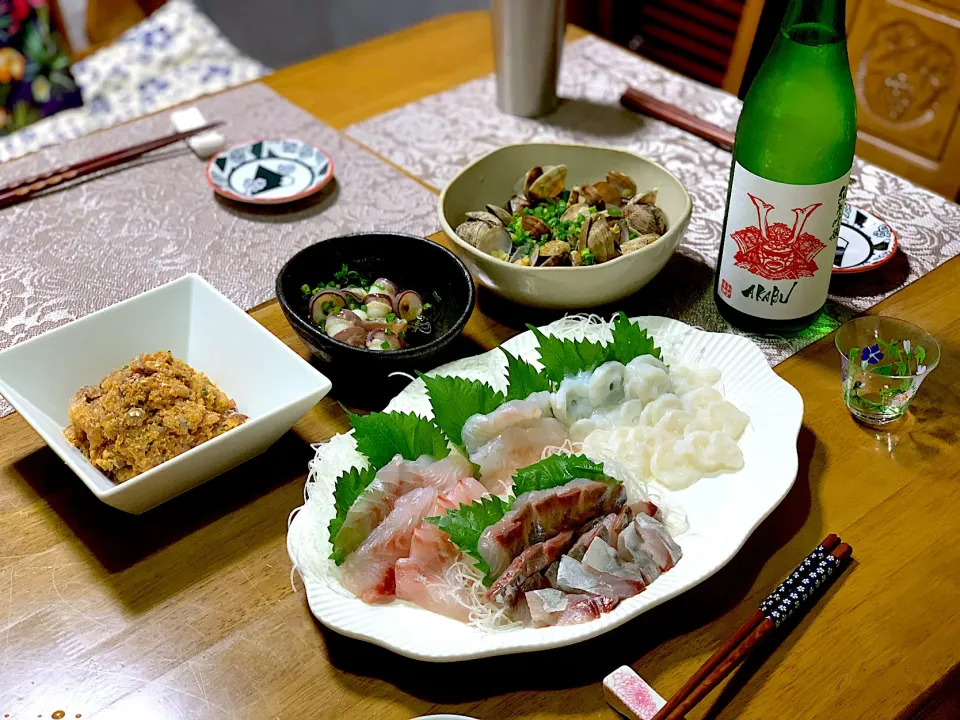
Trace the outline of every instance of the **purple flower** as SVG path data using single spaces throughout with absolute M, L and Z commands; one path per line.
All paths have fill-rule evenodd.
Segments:
M 877 364 L 884 356 L 880 349 L 878 343 L 871 346 L 864 347 L 861 354 L 861 360 L 873 365 Z

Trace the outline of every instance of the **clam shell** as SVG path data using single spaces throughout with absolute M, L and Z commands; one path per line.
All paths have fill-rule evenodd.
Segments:
M 530 201 L 525 195 L 519 194 L 514 196 L 509 200 L 508 206 L 511 213 L 516 213 L 522 209 L 530 206 Z
M 569 204 L 561 216 L 561 221 L 572 221 L 580 214 L 589 212 L 589 207 L 584 203 Z
M 607 182 L 617 187 L 620 191 L 622 198 L 631 198 L 637 193 L 637 187 L 635 181 L 629 176 L 616 171 L 608 171 L 606 178 Z
M 512 239 L 509 232 L 501 226 L 487 228 L 479 235 L 476 246 L 478 250 L 490 254 L 497 252 L 510 253 L 513 247 Z
M 487 212 L 497 217 L 501 223 L 505 226 L 512 222 L 513 218 L 512 214 L 500 206 L 489 204 L 486 207 Z
M 621 193 L 619 188 L 611 183 L 604 181 L 593 184 L 594 188 L 603 199 L 605 205 L 619 207 L 622 197 Z
M 499 226 L 504 224 L 498 216 L 488 211 L 472 211 L 465 213 L 465 214 L 468 219 L 482 222 L 491 227 Z
M 603 197 L 597 189 L 592 185 L 585 185 L 580 187 L 580 200 L 589 206 L 596 207 L 599 211 L 605 208 L 605 202 Z
M 638 204 L 626 205 L 623 211 L 625 219 L 631 230 L 641 235 L 652 234 L 661 235 L 666 232 L 666 219 L 661 209 L 656 205 Z
M 482 232 L 489 228 L 487 224 L 481 221 L 473 220 L 469 220 L 456 227 L 456 234 L 465 242 L 472 246 L 476 247 L 478 238 Z
M 516 186 L 516 191 L 518 195 L 529 195 L 529 189 L 532 183 L 540 177 L 543 173 L 543 169 L 540 166 L 536 166 L 527 171 L 527 173 L 522 177 L 521 177 Z
M 529 184 L 526 194 L 529 197 L 536 200 L 542 200 L 558 196 L 563 190 L 565 186 L 567 173 L 567 167 L 564 165 L 557 165 L 545 170 L 542 174 Z
M 523 215 L 521 222 L 521 227 L 528 232 L 535 238 L 539 238 L 550 235 L 551 231 L 550 227 L 542 220 L 532 215 Z
M 622 243 L 620 247 L 621 253 L 626 254 L 643 248 L 659 239 L 659 236 L 652 234 L 640 235 L 632 240 Z
M 629 205 L 655 205 L 658 197 L 658 189 L 654 188 L 641 194 L 636 194 L 629 199 L 627 203 Z
M 587 241 L 587 246 L 594 255 L 598 263 L 606 262 L 616 256 L 617 252 L 616 245 L 616 237 L 606 222 L 594 216 L 594 220 L 590 225 Z

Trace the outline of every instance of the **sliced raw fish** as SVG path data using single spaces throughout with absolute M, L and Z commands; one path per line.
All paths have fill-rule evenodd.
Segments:
M 600 518 L 594 518 L 583 525 L 578 531 L 578 535 L 573 545 L 567 554 L 580 561 L 592 541 L 599 533 L 601 529 L 601 525 L 612 515 L 615 520 L 617 514 L 611 514 Z
M 523 400 L 513 400 L 505 403 L 491 413 L 473 415 L 466 420 L 462 429 L 462 437 L 464 446 L 471 455 L 503 433 L 508 427 L 534 420 L 553 417 L 550 402 L 550 393 L 545 391 L 532 394 Z
M 565 531 L 544 542 L 534 544 L 521 552 L 510 564 L 493 585 L 488 593 L 488 599 L 500 605 L 513 605 L 528 578 L 548 568 L 553 562 L 557 561 L 573 542 L 573 531 Z
M 576 479 L 560 487 L 523 494 L 514 501 L 512 508 L 501 520 L 485 529 L 479 538 L 478 551 L 490 567 L 493 577 L 498 577 L 516 556 L 529 546 L 547 540 L 561 532 L 578 528 L 592 518 L 619 510 L 625 502 L 626 494 L 622 485 L 582 479 Z
M 557 588 L 557 577 L 559 569 L 559 561 L 555 561 L 542 573 L 551 588 Z
M 450 487 L 458 481 L 471 476 L 472 468 L 468 460 L 457 453 L 451 453 L 448 457 L 438 461 L 428 456 L 423 456 L 415 461 L 406 460 L 398 455 L 377 472 L 374 480 L 357 499 L 350 508 L 338 536 L 338 544 L 347 553 L 352 552 L 392 510 L 398 498 L 414 489 L 427 486 L 442 489 Z
M 373 603 L 390 601 L 395 593 L 396 584 L 394 566 L 397 560 L 408 556 L 414 531 L 433 508 L 438 496 L 435 488 L 417 488 L 404 495 L 398 500 L 390 513 L 346 560 L 340 569 L 340 581 L 344 587 L 366 602 Z
M 571 593 L 585 593 L 619 600 L 633 596 L 643 591 L 646 584 L 641 580 L 630 579 L 595 570 L 568 556 L 562 556 L 557 579 L 559 589 Z
M 480 467 L 480 481 L 494 494 L 504 494 L 512 488 L 514 473 L 520 468 L 533 464 L 542 458 L 544 447 L 560 447 L 570 438 L 563 425 L 555 419 L 547 417 L 520 422 L 509 426 L 488 442 L 470 454 L 470 459 Z
M 667 552 L 667 560 L 654 556 L 661 571 L 666 571 L 675 566 L 682 556 L 682 550 L 662 524 L 654 518 L 642 514 L 635 517 L 633 523 L 646 546 L 655 546 L 655 538 L 660 540 Z
M 602 614 L 615 608 L 619 601 L 615 599 L 596 596 L 568 594 L 556 589 L 544 589 L 527 592 L 525 596 L 531 622 L 535 627 L 576 624 L 598 618 Z
M 422 521 L 415 529 L 411 540 L 409 557 L 397 560 L 395 567 L 397 597 L 413 602 L 427 609 L 464 622 L 469 620 L 467 591 L 461 587 L 451 587 L 442 576 L 461 552 L 450 540 L 448 534 L 432 523 Z M 441 515 L 452 509 L 479 500 L 486 492 L 482 485 L 474 479 L 468 477 L 457 482 L 455 486 L 438 497 L 427 517 Z
M 617 554 L 621 561 L 630 563 L 639 569 L 645 582 L 649 584 L 658 578 L 661 573 L 658 563 L 637 530 L 636 525 L 632 522 L 618 534 L 616 542 Z
M 645 585 L 649 585 L 659 574 L 658 568 L 651 563 L 654 575 L 650 573 L 638 564 L 620 558 L 617 551 L 601 538 L 595 538 L 581 560 L 583 565 L 595 570 L 627 579 L 641 582 Z

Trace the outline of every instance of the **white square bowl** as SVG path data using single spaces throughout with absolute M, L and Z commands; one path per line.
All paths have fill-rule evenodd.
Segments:
M 92 314 L 0 352 L 0 392 L 101 501 L 129 513 L 140 514 L 262 453 L 331 390 L 330 381 L 199 276 L 192 274 Z M 250 418 L 243 424 L 124 483 L 115 483 L 94 467 L 63 435 L 70 397 L 82 386 L 99 383 L 103 377 L 139 354 L 167 350 L 204 374 L 237 403 L 237 410 Z

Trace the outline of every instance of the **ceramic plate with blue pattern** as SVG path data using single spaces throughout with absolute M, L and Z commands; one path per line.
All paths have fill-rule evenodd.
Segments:
M 333 160 L 323 150 L 298 140 L 283 139 L 279 140 L 257 140 L 236 145 L 212 157 L 206 168 L 207 180 L 218 194 L 236 201 L 255 204 L 278 204 L 298 200 L 320 191 L 333 177 Z
M 897 251 L 898 242 L 896 233 L 890 225 L 881 218 L 866 210 L 846 204 L 843 211 L 841 227 L 832 272 L 838 274 L 863 272 L 877 268 L 889 261 Z

